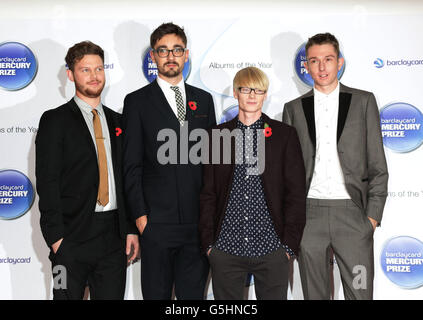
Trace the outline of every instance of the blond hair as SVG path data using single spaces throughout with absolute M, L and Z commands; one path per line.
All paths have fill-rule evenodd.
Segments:
M 267 75 L 263 71 L 258 68 L 254 67 L 246 67 L 246 68 L 239 70 L 236 74 L 233 81 L 233 89 L 236 90 L 241 87 L 245 87 L 254 88 L 262 90 L 267 91 L 269 86 L 269 81 Z

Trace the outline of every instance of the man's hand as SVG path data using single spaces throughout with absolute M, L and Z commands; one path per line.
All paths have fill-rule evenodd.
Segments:
M 128 264 L 135 262 L 136 262 L 137 258 L 139 258 L 139 242 L 138 235 L 128 234 L 126 240 L 126 253 L 128 261 Z M 131 254 L 130 256 L 131 252 L 132 250 L 132 256 Z
M 285 252 L 288 259 L 289 261 L 291 259 L 290 255 L 286 252 Z
M 375 231 L 376 227 L 377 227 L 378 223 L 375 219 L 368 217 L 368 218 L 370 221 L 373 227 L 373 231 Z
M 147 224 L 147 216 L 145 215 L 136 219 L 136 225 L 140 233 L 140 235 L 142 235 Z
M 55 255 L 58 250 L 63 240 L 63 238 L 62 238 L 56 242 L 52 245 L 53 252 Z

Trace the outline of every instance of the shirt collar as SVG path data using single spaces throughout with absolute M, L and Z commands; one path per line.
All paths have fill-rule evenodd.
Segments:
M 179 87 L 179 88 L 181 92 L 185 92 L 185 88 L 184 79 L 182 78 L 180 82 L 175 85 L 171 84 L 168 82 L 164 80 L 158 76 L 156 77 L 158 85 L 162 88 L 163 91 L 166 87 L 167 90 L 171 90 L 170 88 L 171 86 L 175 86 Z
M 263 129 L 264 125 L 264 123 L 263 116 L 259 116 L 261 117 L 255 122 L 249 126 L 246 125 L 242 123 L 239 119 L 239 117 L 237 117 L 237 128 L 242 129 Z
M 93 109 L 96 109 L 99 115 L 102 116 L 103 114 L 103 109 L 101 101 L 95 108 L 94 108 L 84 101 L 77 96 L 75 94 L 74 99 L 74 100 L 78 107 L 84 112 L 91 115 Z
M 331 93 L 327 94 L 326 94 L 318 90 L 314 87 L 313 90 L 313 92 L 315 96 L 318 100 L 329 99 L 338 99 L 339 97 L 340 88 L 340 84 L 339 80 L 337 86 Z

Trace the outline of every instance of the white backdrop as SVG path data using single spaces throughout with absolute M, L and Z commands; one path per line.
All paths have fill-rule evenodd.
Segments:
M 150 34 L 160 23 L 172 21 L 184 27 L 187 34 L 191 61 L 191 72 L 186 82 L 211 92 L 214 98 L 218 122 L 226 109 L 237 103 L 231 95 L 233 77 L 240 65 L 255 64 L 268 74 L 271 84 L 264 110 L 271 117 L 281 120 L 284 103 L 310 90 L 295 74 L 294 61 L 297 50 L 309 37 L 319 32 L 331 32 L 338 38 L 346 61 L 346 68 L 341 80 L 346 85 L 374 92 L 380 109 L 393 102 L 406 102 L 423 111 L 420 77 L 423 73 L 423 64 L 409 65 L 390 65 L 385 61 L 414 60 L 423 60 L 423 6 L 417 1 L 320 1 L 318 5 L 310 0 L 295 3 L 280 1 L 216 1 L 199 3 L 187 0 L 157 3 L 138 1 L 56 1 L 52 4 L 47 1 L 8 1 L 1 2 L 0 19 L 0 43 L 15 41 L 28 46 L 35 55 L 38 63 L 38 72 L 32 83 L 23 89 L 15 91 L 0 90 L 0 170 L 12 169 L 20 171 L 30 179 L 35 187 L 35 132 L 30 128 L 37 128 L 40 116 L 45 110 L 56 107 L 71 99 L 74 93 L 73 85 L 66 78 L 64 57 L 68 48 L 78 41 L 89 40 L 100 45 L 106 52 L 105 63 L 110 67 L 106 70 L 107 84 L 102 96 L 103 103 L 121 113 L 125 94 L 149 84 L 142 72 L 143 55 L 148 47 Z M 401 236 L 410 237 L 423 241 L 423 219 L 421 213 L 423 194 L 421 163 L 423 159 L 423 148 L 419 147 L 408 153 L 399 153 L 385 148 L 390 173 L 389 194 L 381 227 L 375 232 L 375 299 L 422 299 L 423 293 L 421 287 L 406 290 L 398 283 L 389 279 L 381 264 L 385 253 L 383 248 L 390 239 Z M 51 299 L 52 281 L 48 250 L 39 228 L 38 196 L 26 215 L 10 220 L 0 219 L 0 299 Z M 140 263 L 128 267 L 126 299 L 141 299 L 140 280 Z M 294 261 L 293 286 L 289 293 L 289 299 L 302 299 L 297 263 Z M 335 299 L 343 299 L 339 276 L 335 265 Z M 26 258 L 23 263 L 10 264 L 5 258 Z M 420 268 L 410 275 L 415 279 L 422 279 L 423 273 Z M 384 66 L 378 69 L 373 62 L 378 58 L 386 62 Z M 11 127 L 26 128 L 25 132 L 6 132 Z M 250 289 L 250 298 L 255 296 Z

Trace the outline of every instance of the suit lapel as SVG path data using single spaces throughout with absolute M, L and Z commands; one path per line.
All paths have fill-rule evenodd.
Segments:
M 176 116 L 168 102 L 163 92 L 158 84 L 156 80 L 151 83 L 152 95 L 152 99 L 154 106 L 163 116 L 163 117 L 168 124 L 168 128 L 173 128 L 179 137 L 180 124 Z
M 228 122 L 227 122 L 226 126 L 221 128 L 220 130 L 227 129 L 232 133 L 236 128 L 237 124 L 238 117 L 236 117 Z M 231 172 L 233 173 L 235 166 L 235 142 L 233 144 L 231 138 Z M 220 151 L 221 153 L 221 163 L 223 163 L 223 159 L 222 154 L 223 156 L 223 149 L 222 146 Z
M 265 140 L 265 164 L 264 171 L 262 174 L 262 181 L 267 195 L 267 191 L 272 189 L 270 185 L 268 185 L 268 181 L 271 181 L 271 177 L 269 176 L 272 172 L 272 170 L 266 170 L 266 168 L 271 168 L 271 167 L 274 163 L 274 159 L 272 159 L 272 151 L 275 140 L 277 144 L 279 140 L 274 137 L 273 138 L 273 133 L 272 131 L 272 135 L 264 138 Z M 262 115 L 264 122 L 265 123 L 269 124 L 270 128 L 271 126 L 270 124 L 271 120 L 267 115 L 263 113 Z
M 346 121 L 352 97 L 351 93 L 345 92 L 342 91 L 343 87 L 341 83 L 339 98 L 339 105 L 337 125 L 337 142 L 338 142 L 342 134 Z M 302 105 L 307 124 L 308 129 L 310 138 L 313 145 L 316 149 L 316 131 L 315 127 L 314 104 L 314 95 L 310 95 L 302 99 Z
M 81 111 L 74 100 L 75 99 L 71 99 L 68 103 L 69 106 L 72 112 L 75 122 L 79 128 L 78 131 L 82 133 L 84 137 L 84 139 L 90 146 L 90 150 L 92 151 L 93 155 L 93 156 L 97 158 L 96 147 L 94 143 L 93 139 Z
M 314 102 L 314 95 L 310 95 L 302 99 L 302 105 L 307 124 L 309 135 L 314 148 L 316 148 L 316 134 L 315 123 Z
M 225 169 L 225 177 L 222 176 L 224 182 L 226 186 L 225 195 L 226 193 L 227 197 L 226 204 L 231 190 L 233 179 L 235 168 L 235 149 L 236 143 L 232 141 L 232 137 L 231 139 L 231 160 L 230 165 L 225 165 L 221 166 Z M 238 117 L 235 117 L 235 118 L 229 121 L 225 127 L 231 132 L 236 129 L 236 125 L 237 123 Z M 220 152 L 221 156 L 220 160 L 223 165 L 223 147 L 220 147 Z M 221 130 L 225 128 L 223 127 L 222 126 Z
M 197 102 L 196 96 L 194 90 L 193 92 L 192 87 L 186 84 L 185 83 L 186 102 L 185 107 L 186 111 L 186 115 L 185 120 L 189 122 L 193 119 L 193 116 L 194 112 L 189 108 L 188 104 L 190 101 Z
M 110 141 L 112 154 L 112 162 L 115 175 L 117 171 L 115 167 L 119 165 L 117 160 L 118 159 L 117 154 L 121 150 L 117 150 L 116 135 L 116 129 L 117 127 L 112 114 L 109 109 L 105 106 L 103 104 L 103 108 L 105 115 L 108 127 Z
M 342 134 L 345 124 L 350 106 L 352 97 L 351 93 L 343 92 L 341 90 L 339 97 L 339 108 L 338 113 L 337 134 L 337 142 L 339 142 L 339 140 Z

